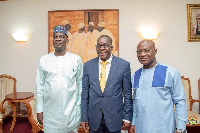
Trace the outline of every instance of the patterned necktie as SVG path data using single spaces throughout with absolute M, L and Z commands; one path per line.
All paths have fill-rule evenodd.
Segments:
M 102 61 L 101 63 L 102 65 L 100 77 L 100 86 L 103 93 L 104 91 L 104 90 L 106 83 L 106 66 L 108 62 L 104 61 L 106 62 Z

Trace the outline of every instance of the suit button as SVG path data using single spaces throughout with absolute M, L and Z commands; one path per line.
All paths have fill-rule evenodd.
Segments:
M 101 97 L 104 98 L 104 96 Z
M 100 109 L 101 113 L 103 110 L 104 109 Z

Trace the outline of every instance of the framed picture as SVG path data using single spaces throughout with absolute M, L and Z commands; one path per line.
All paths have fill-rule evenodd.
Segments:
M 194 41 L 200 41 L 200 4 L 187 4 L 187 28 L 188 26 L 187 30 L 188 38 L 187 40 L 191 42 Z
M 107 35 L 111 37 L 112 39 L 112 44 L 114 47 L 112 53 L 117 56 L 119 55 L 119 11 L 120 10 L 116 9 L 96 10 L 98 9 L 95 10 L 69 10 L 53 11 L 49 11 L 48 14 L 48 51 L 49 53 L 54 51 L 53 42 L 53 28 L 58 25 L 63 25 L 67 27 L 67 30 L 69 42 L 68 42 L 66 51 L 76 54 L 80 56 L 81 56 L 83 63 L 95 57 L 97 57 L 96 48 L 97 40 L 99 36 L 103 35 Z

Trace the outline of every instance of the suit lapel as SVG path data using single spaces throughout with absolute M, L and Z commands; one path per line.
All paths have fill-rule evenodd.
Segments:
M 96 82 L 98 88 L 97 89 L 101 92 L 100 84 L 99 79 L 99 58 L 97 58 L 99 57 L 95 58 L 93 66 L 94 65 L 93 67 L 92 65 L 93 71 L 93 73 L 94 77 L 93 75 L 94 79 L 95 83 Z
M 117 58 L 113 55 L 113 56 L 110 69 L 106 84 L 104 93 L 108 90 L 109 84 L 110 84 L 112 80 L 115 75 L 115 71 L 117 70 L 118 66 L 118 62 Z

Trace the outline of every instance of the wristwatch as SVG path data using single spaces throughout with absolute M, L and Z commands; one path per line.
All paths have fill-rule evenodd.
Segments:
M 187 133 L 187 130 L 178 129 L 175 131 L 178 131 L 178 133 Z

